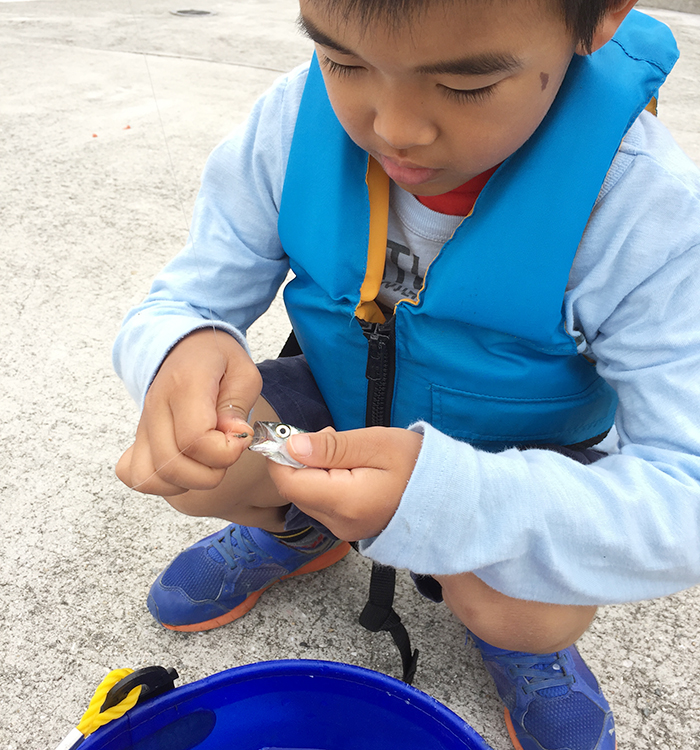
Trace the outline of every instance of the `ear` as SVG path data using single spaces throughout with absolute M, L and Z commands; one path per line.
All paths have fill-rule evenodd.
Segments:
M 599 49 L 611 39 L 616 32 L 623 21 L 636 4 L 638 0 L 622 0 L 620 4 L 616 7 L 607 11 L 594 32 L 592 39 L 591 49 L 589 50 L 579 43 L 576 48 L 576 53 L 580 55 L 587 55 Z

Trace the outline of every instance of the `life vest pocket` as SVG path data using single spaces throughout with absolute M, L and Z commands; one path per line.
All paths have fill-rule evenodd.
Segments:
M 611 387 L 601 378 L 597 378 L 586 389 L 578 393 L 551 397 L 526 398 L 497 396 L 473 393 L 435 384 L 431 385 L 432 409 L 432 425 L 441 432 L 489 451 L 499 451 L 508 447 L 538 444 L 552 444 L 569 445 L 585 441 L 608 430 L 614 421 L 616 398 L 611 396 Z

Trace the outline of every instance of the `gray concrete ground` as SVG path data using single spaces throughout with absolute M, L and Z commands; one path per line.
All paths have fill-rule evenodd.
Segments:
M 655 2 L 652 0 L 642 0 L 638 3 L 641 7 L 650 8 L 661 8 L 695 14 L 700 13 L 700 0 L 663 0 L 663 2 Z
M 0 748 L 52 748 L 79 719 L 95 687 L 110 668 L 156 664 L 175 666 L 186 683 L 232 666 L 272 658 L 322 658 L 348 662 L 396 674 L 396 655 L 386 635 L 371 636 L 354 624 L 364 599 L 369 564 L 354 554 L 329 571 L 277 586 L 240 622 L 207 634 L 177 635 L 157 627 L 144 607 L 145 595 L 155 574 L 183 547 L 223 524 L 178 516 L 161 500 L 129 492 L 114 478 L 113 465 L 133 434 L 138 413 L 110 368 L 110 346 L 124 312 L 146 292 L 151 277 L 181 246 L 205 156 L 278 74 L 306 58 L 310 45 L 294 32 L 295 4 L 290 0 L 208 0 L 199 6 L 218 13 L 206 18 L 177 18 L 168 11 L 190 6 L 177 0 L 14 0 L 0 0 L 0 258 L 0 332 L 0 486 L 3 532 L 0 563 Z M 699 675 L 700 588 L 662 600 L 604 609 L 580 644 L 617 713 L 619 748 L 686 750 L 700 747 L 700 699 L 693 679 Z M 424 602 L 401 574 L 397 604 L 422 655 L 416 684 L 463 716 L 498 750 L 509 747 L 496 694 L 473 651 L 463 646 L 463 629 L 444 608 Z M 663 93 L 661 115 L 691 156 L 700 164 L 700 20 L 691 14 L 654 12 L 676 30 L 683 57 Z M 278 306 L 250 335 L 257 356 L 275 355 L 289 328 Z

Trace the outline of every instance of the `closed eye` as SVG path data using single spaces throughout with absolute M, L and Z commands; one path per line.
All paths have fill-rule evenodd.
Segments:
M 456 89 L 441 85 L 440 86 L 448 98 L 461 102 L 477 102 L 482 101 L 488 98 L 494 93 L 498 83 L 495 83 L 485 87 L 474 89 Z
M 358 71 L 362 70 L 362 66 L 353 66 L 340 64 L 324 55 L 322 55 L 319 60 L 321 65 L 330 73 L 341 77 L 350 75 Z

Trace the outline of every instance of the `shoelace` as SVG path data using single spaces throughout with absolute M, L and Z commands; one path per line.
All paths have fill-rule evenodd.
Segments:
M 213 541 L 212 545 L 221 555 L 229 566 L 232 568 L 236 567 L 237 560 L 243 558 L 248 564 L 255 559 L 257 550 L 252 541 L 247 539 L 242 533 L 242 527 L 232 525 L 226 529 L 224 534 Z
M 511 677 L 524 677 L 526 683 L 523 687 L 524 692 L 528 694 L 532 692 L 545 689 L 571 685 L 574 681 L 573 675 L 567 674 L 565 667 L 565 658 L 557 653 L 548 655 L 536 654 L 513 654 L 502 657 L 496 657 L 497 661 L 502 663 Z M 544 660 L 552 658 L 551 663 Z

